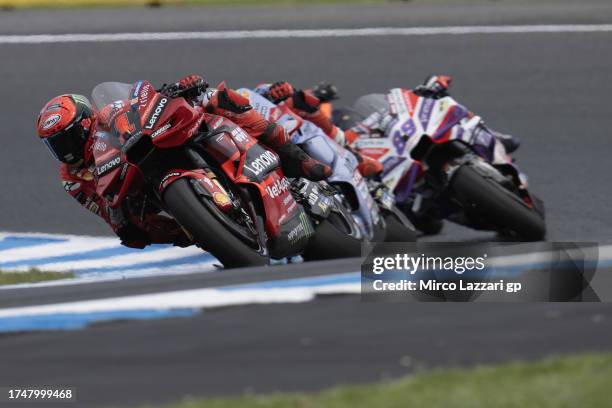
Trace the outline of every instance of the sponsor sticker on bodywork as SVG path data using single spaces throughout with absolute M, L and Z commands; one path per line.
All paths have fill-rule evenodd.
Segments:
M 169 123 L 167 123 L 161 127 L 151 134 L 151 137 L 152 139 L 164 133 L 169 129 L 171 128 L 171 124 Z
M 97 176 L 101 176 L 109 172 L 120 165 L 121 161 L 121 160 L 120 156 L 117 156 L 97 167 L 96 172 Z
M 50 129 L 52 127 L 60 121 L 62 117 L 58 114 L 53 114 L 48 117 L 45 120 L 43 124 L 43 129 L 46 130 Z
M 159 120 L 168 104 L 169 100 L 167 97 L 162 97 L 157 103 L 144 128 L 148 130 L 152 130 L 155 126 Z

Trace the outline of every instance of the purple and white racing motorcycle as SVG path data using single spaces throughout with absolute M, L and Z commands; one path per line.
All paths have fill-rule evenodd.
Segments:
M 357 139 L 352 145 L 363 153 L 380 161 L 384 164 L 383 182 L 395 195 L 398 205 L 421 231 L 432 234 L 440 231 L 443 218 L 475 229 L 496 231 L 502 235 L 517 240 L 533 241 L 543 239 L 546 233 L 543 202 L 529 191 L 526 175 L 519 170 L 501 142 L 479 117 L 474 115 L 450 96 L 434 98 L 420 95 L 409 89 L 394 88 L 386 94 L 372 94 L 363 96 L 356 101 L 352 108 L 341 108 L 334 110 L 334 123 L 345 130 L 380 115 L 387 118 L 381 131 Z

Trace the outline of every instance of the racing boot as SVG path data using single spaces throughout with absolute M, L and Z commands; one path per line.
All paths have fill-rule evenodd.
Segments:
M 364 154 L 353 148 L 349 146 L 344 147 L 351 152 L 357 158 L 358 162 L 358 170 L 364 177 L 369 178 L 377 178 L 383 172 L 384 168 L 381 162 Z
M 330 167 L 319 162 L 311 157 L 301 148 L 291 142 L 285 144 L 276 148 L 275 151 L 280 155 L 283 171 L 286 176 L 293 178 L 305 177 L 313 181 L 318 181 L 323 180 L 331 176 L 332 172 Z
M 284 128 L 276 123 L 268 121 L 250 106 L 249 100 L 233 90 L 226 87 L 225 83 L 221 83 L 214 94 L 209 100 L 206 106 L 208 112 L 224 116 L 231 120 L 252 136 L 256 138 L 279 154 L 284 172 L 289 177 L 304 177 L 314 181 L 319 181 L 331 176 L 331 168 L 319 162 L 311 157 L 298 146 L 292 143 Z
M 520 146 L 520 139 L 514 136 L 507 134 L 505 134 L 489 129 L 496 139 L 503 145 L 505 149 L 508 154 L 512 153 L 517 150 Z

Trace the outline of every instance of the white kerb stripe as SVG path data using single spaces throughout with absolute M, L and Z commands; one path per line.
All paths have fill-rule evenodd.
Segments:
M 334 37 L 389 36 L 459 35 L 474 34 L 524 34 L 547 33 L 579 33 L 612 32 L 612 24 L 601 24 L 599 25 L 524 25 L 492 26 L 462 26 L 440 27 L 381 27 L 346 29 L 247 30 L 231 31 L 168 32 L 110 33 L 86 34 L 45 34 L 23 35 L 0 35 L 0 44 L 30 44 L 53 43 L 86 42 L 150 41 L 195 40 L 259 39 L 274 38 L 311 38 Z
M 82 270 L 103 267 L 120 267 L 133 266 L 136 268 L 139 264 L 151 262 L 166 261 L 179 259 L 196 255 L 200 255 L 204 256 L 206 254 L 199 248 L 194 246 L 186 248 L 173 247 L 145 252 L 138 252 L 98 259 L 65 262 L 51 263 L 37 266 L 38 269 L 45 271 L 61 271 Z
M 37 316 L 61 313 L 87 313 L 135 310 L 165 310 L 187 308 L 211 308 L 260 303 L 276 303 L 307 302 L 312 300 L 319 294 L 358 294 L 361 290 L 361 283 L 354 284 L 335 284 L 312 287 L 298 287 L 259 289 L 244 289 L 228 291 L 210 288 L 131 296 L 72 302 L 57 304 L 11 308 L 0 310 L 0 318 L 26 316 Z
M 86 251 L 91 251 L 95 250 L 108 249 L 120 246 L 119 240 L 115 238 L 88 238 L 72 239 L 67 241 L 51 243 L 46 243 L 0 251 L 0 262 L 4 263 L 32 259 L 42 258 L 52 256 L 60 256 L 76 254 Z

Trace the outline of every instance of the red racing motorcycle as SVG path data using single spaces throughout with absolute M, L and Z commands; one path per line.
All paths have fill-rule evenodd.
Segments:
M 116 131 L 97 132 L 93 144 L 97 193 L 108 201 L 111 208 L 124 208 L 132 214 L 144 215 L 164 211 L 175 219 L 198 246 L 214 255 L 227 267 L 251 266 L 267 264 L 270 258 L 283 258 L 301 254 L 316 242 L 315 228 L 325 225 L 336 232 L 332 239 L 339 249 L 338 256 L 359 256 L 360 241 L 351 235 L 352 221 L 349 213 L 330 198 L 322 185 L 304 180 L 289 180 L 283 174 L 277 154 L 260 143 L 228 119 L 203 112 L 201 108 L 191 106 L 178 92 L 171 97 L 157 91 L 146 80 L 132 84 L 108 82 L 95 86 L 91 98 L 98 109 L 120 101 L 130 103 L 130 109 L 115 119 L 115 126 L 127 131 L 121 135 Z

